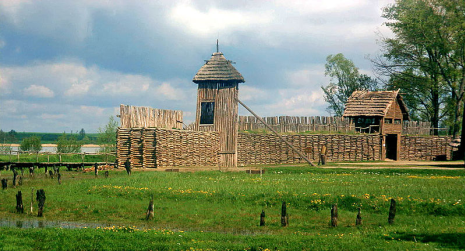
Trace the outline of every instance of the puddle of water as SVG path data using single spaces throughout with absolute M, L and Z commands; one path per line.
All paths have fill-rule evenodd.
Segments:
M 25 220 L 21 219 L 0 219 L 0 227 L 26 228 L 58 228 L 71 229 L 88 228 L 107 227 L 111 227 L 115 224 L 95 223 L 85 223 L 77 222 L 55 221 L 29 219 Z

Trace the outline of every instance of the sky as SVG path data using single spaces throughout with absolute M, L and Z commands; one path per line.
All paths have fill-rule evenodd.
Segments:
M 118 115 L 121 104 L 183 111 L 185 124 L 194 121 L 197 85 L 191 81 L 196 73 L 216 49 L 216 40 L 219 39 L 219 49 L 227 59 L 235 62 L 235 67 L 243 76 L 246 82 L 239 85 L 239 98 L 260 116 L 329 116 L 321 88 L 331 80 L 323 73 L 327 55 L 342 53 L 354 62 L 361 72 L 372 76 L 372 66 L 368 58 L 380 53 L 378 41 L 381 36 L 390 36 L 390 30 L 383 25 L 382 8 L 395 0 L 239 0 L 161 1 L 137 0 L 1 0 L 0 5 L 0 127 L 3 131 L 32 132 L 76 132 L 83 128 L 88 132 L 96 132 L 107 124 L 110 117 Z M 246 110 L 241 108 L 239 115 L 249 115 Z

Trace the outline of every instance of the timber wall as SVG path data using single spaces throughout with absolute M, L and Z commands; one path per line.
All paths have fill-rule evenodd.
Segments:
M 157 109 L 148 107 L 142 107 L 123 105 L 123 103 L 120 107 L 120 114 L 121 128 L 143 128 L 154 127 L 172 129 L 183 129 L 183 115 L 182 111 Z
M 125 162 L 128 158 L 134 168 L 183 167 L 218 166 L 219 156 L 219 136 L 217 132 L 208 132 L 181 130 L 175 130 L 155 128 L 135 128 L 129 129 L 119 128 L 117 134 L 117 154 L 118 166 L 123 167 Z M 327 148 L 327 161 L 356 161 L 379 160 L 383 159 L 381 137 L 380 135 L 343 135 L 339 134 L 329 135 L 300 135 L 283 135 L 284 138 L 314 162 L 318 162 L 318 156 L 324 144 Z M 237 156 L 238 166 L 243 166 L 267 164 L 306 163 L 276 136 L 272 134 L 259 134 L 239 133 L 237 143 Z M 400 160 L 432 160 L 451 159 L 452 146 L 450 148 L 451 137 L 445 136 L 401 136 Z
M 219 138 L 217 132 L 205 132 L 181 130 L 175 130 L 156 128 L 133 128 L 131 129 L 119 128 L 117 134 L 117 159 L 119 167 L 124 167 L 125 160 L 129 159 L 132 167 L 137 168 L 174 167 L 183 166 L 218 166 L 218 160 Z
M 452 136 L 406 136 L 402 135 L 401 138 L 400 156 L 400 160 L 451 160 L 452 147 L 448 144 L 450 144 L 452 140 Z
M 337 135 L 282 135 L 286 140 L 303 153 L 311 160 L 318 162 L 319 156 L 319 152 L 324 144 L 327 148 L 327 160 L 332 161 L 346 161 L 381 160 L 381 137 L 378 135 Z M 239 133 L 238 142 L 238 166 L 266 164 L 299 163 L 307 162 L 296 154 L 283 142 L 277 136 L 270 134 L 255 134 Z

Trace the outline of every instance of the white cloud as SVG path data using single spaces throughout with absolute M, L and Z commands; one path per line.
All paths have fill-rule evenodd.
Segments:
M 192 33 L 200 35 L 205 35 L 216 34 L 217 32 L 249 29 L 255 25 L 266 25 L 272 21 L 272 11 L 262 12 L 254 12 L 234 10 L 220 9 L 212 7 L 205 11 L 198 10 L 195 7 L 184 2 L 177 5 L 171 10 L 170 17 L 171 19 L 182 27 L 186 28 Z
M 175 88 L 169 83 L 165 82 L 155 88 L 155 95 L 162 94 L 166 99 L 171 100 L 184 100 L 186 96 L 183 90 L 179 88 Z
M 65 90 L 65 95 L 68 96 L 78 96 L 86 94 L 91 86 L 91 81 L 86 81 L 82 83 L 73 83 L 71 87 L 66 92 Z
M 24 94 L 24 95 L 28 96 L 46 98 L 50 98 L 54 97 L 54 92 L 48 88 L 44 86 L 36 85 L 32 85 L 27 88 L 23 90 Z
M 117 76 L 116 78 L 112 78 L 112 80 L 103 84 L 103 92 L 107 94 L 121 95 L 122 94 L 128 95 L 129 94 L 138 95 L 147 91 L 152 83 L 155 81 L 150 78 L 144 76 L 136 75 L 132 75 L 116 74 Z
M 240 85 L 239 93 L 239 97 L 241 101 L 245 101 L 254 100 L 254 101 L 259 100 L 265 100 L 269 98 L 269 96 L 266 91 L 263 90 L 258 88 L 252 87 L 245 85 L 241 86 Z

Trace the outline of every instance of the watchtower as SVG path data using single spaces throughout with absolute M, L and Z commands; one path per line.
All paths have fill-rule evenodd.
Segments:
M 233 62 L 226 59 L 222 53 L 218 51 L 218 44 L 217 46 L 217 52 L 213 53 L 211 59 L 206 61 L 194 77 L 193 82 L 198 84 L 197 101 L 196 117 L 194 129 L 201 131 L 217 131 L 219 134 L 219 142 L 220 146 L 219 153 L 219 167 L 237 167 L 237 160 L 238 110 L 238 84 L 245 82 L 243 76 L 236 70 L 232 64 Z

